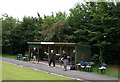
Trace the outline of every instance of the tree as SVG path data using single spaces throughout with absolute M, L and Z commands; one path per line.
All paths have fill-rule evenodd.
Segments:
M 120 21 L 120 3 L 115 3 L 117 4 L 112 3 L 102 2 L 86 2 L 86 4 L 81 4 L 77 3 L 74 8 L 71 8 L 70 10 L 70 14 L 68 15 L 64 12 L 58 12 L 54 14 L 53 12 L 51 16 L 48 16 L 44 15 L 44 18 L 41 17 L 39 13 L 37 13 L 38 17 L 24 17 L 22 22 L 12 17 L 10 17 L 6 14 L 4 14 L 2 19 L 3 23 L 3 48 L 3 52 L 14 52 L 14 54 L 19 53 L 22 51 L 23 53 L 26 51 L 27 47 L 27 42 L 30 41 L 51 41 L 64 42 L 68 42 L 83 43 L 91 45 L 92 55 L 93 58 L 97 57 L 97 60 L 100 60 L 101 64 L 102 62 L 109 63 L 118 63 L 119 57 L 118 57 L 120 45 L 120 38 L 119 40 L 120 32 L 120 27 L 119 29 Z M 93 55 L 95 54 L 98 54 L 98 56 Z
M 2 38 L 3 42 L 2 41 L 3 46 L 2 44 L 3 48 L 3 52 L 4 51 L 10 52 L 9 53 L 13 51 L 14 53 L 14 48 L 12 47 L 14 47 L 13 43 L 14 39 L 17 39 L 12 36 L 15 36 L 14 32 L 15 28 L 16 30 L 17 24 L 18 21 L 12 17 L 8 17 L 8 14 L 7 17 L 6 16 L 4 20 L 2 17 L 2 36 L 3 34 Z M 9 48 L 9 49 L 8 50 L 8 48 Z
M 110 63 L 110 61 L 112 57 L 117 58 L 114 56 L 115 51 L 111 51 L 114 52 L 112 55 L 110 51 L 108 52 L 104 51 L 107 50 L 108 46 L 111 47 L 118 44 L 119 40 L 118 39 L 116 40 L 115 38 L 118 38 L 119 33 L 118 32 L 119 27 L 118 24 L 119 24 L 117 20 L 119 20 L 119 16 L 118 13 L 120 10 L 118 10 L 119 8 L 119 4 L 115 5 L 114 3 L 96 2 L 97 3 L 89 2 L 84 5 L 82 4 L 76 4 L 76 6 L 74 8 L 70 9 L 70 16 L 68 18 L 68 22 L 72 30 L 71 36 L 72 35 L 76 38 L 73 38 L 75 42 L 88 42 L 92 47 L 92 53 L 95 54 L 95 53 L 99 54 L 99 58 L 101 63 L 104 62 Z M 110 57 L 110 59 L 105 59 L 109 57 Z M 107 54 L 111 54 L 111 57 L 109 55 Z M 118 47 L 116 46 L 117 48 L 115 49 L 118 49 Z M 114 48 L 111 49 L 115 50 Z M 95 50 L 98 49 L 100 50 Z M 115 58 L 114 60 L 116 61 Z M 105 61 L 106 60 L 108 61 Z
M 48 41 L 61 42 L 65 42 L 67 38 L 66 39 L 66 34 L 68 27 L 66 23 L 61 21 L 57 21 L 59 22 L 54 23 L 51 27 L 43 31 L 43 34 L 45 38 L 44 37 L 44 41 Z
M 12 17 L 5 17 L 7 18 L 3 19 L 3 52 L 9 53 L 12 54 L 22 53 L 24 54 L 26 50 L 27 52 L 27 42 L 30 41 L 42 41 L 42 34 L 39 32 L 43 29 L 42 26 L 42 20 L 39 16 L 39 19 L 31 17 L 25 17 L 24 16 L 23 21 L 18 21 Z
M 90 3 L 91 7 L 90 12 L 91 12 L 90 16 L 92 16 L 91 25 L 92 28 L 89 33 L 91 33 L 87 36 L 91 37 L 89 39 L 90 42 L 94 42 L 92 41 L 96 42 L 92 45 L 95 46 L 97 46 L 99 48 L 100 54 L 100 60 L 101 64 L 103 61 L 104 63 L 107 56 L 107 53 L 109 52 L 105 52 L 105 51 L 108 45 L 109 46 L 113 46 L 113 42 L 116 42 L 111 40 L 115 40 L 115 38 L 117 38 L 115 30 L 117 31 L 117 29 L 116 29 L 118 26 L 116 24 L 118 17 L 115 17 L 115 13 L 114 11 L 115 5 L 112 3 Z M 115 35 L 114 37 L 110 36 L 112 35 L 110 34 Z M 111 8 L 112 6 L 112 10 Z M 111 55 L 113 55 L 112 53 Z M 106 62 L 108 62 L 107 60 Z

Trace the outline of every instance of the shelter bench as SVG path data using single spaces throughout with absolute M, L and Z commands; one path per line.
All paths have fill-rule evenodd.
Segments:
M 23 54 L 17 54 L 16 58 L 18 59 L 16 60 L 21 60 L 23 56 L 21 55 Z
M 82 62 L 78 64 L 76 64 L 78 70 L 79 69 L 85 71 L 93 72 L 91 71 L 93 71 L 93 67 L 94 63 L 92 62 Z
M 106 69 L 106 65 L 107 66 L 104 62 L 103 64 L 100 64 L 98 70 L 97 68 L 97 72 L 99 72 L 99 69 L 103 75 L 104 74 Z
M 23 57 L 23 61 L 28 61 L 29 59 L 28 55 L 26 53 Z

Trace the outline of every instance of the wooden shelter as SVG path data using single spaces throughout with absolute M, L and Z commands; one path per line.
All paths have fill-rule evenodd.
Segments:
M 29 47 L 29 55 L 31 58 L 30 52 L 31 54 L 31 48 L 32 50 L 35 46 L 37 49 L 37 53 L 38 51 L 39 56 L 41 56 L 41 54 L 45 54 L 42 52 L 46 52 L 50 53 L 50 50 L 53 49 L 55 53 L 57 53 L 62 54 L 62 50 L 65 50 L 66 54 L 70 56 L 71 58 L 72 56 L 75 62 L 75 64 L 80 62 L 83 61 L 90 61 L 91 59 L 91 51 L 90 46 L 84 44 L 76 43 L 70 43 L 56 42 L 27 42 L 27 43 Z

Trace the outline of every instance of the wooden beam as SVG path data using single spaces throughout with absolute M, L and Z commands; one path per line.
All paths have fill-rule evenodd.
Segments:
M 77 49 L 76 51 L 77 47 L 77 44 L 75 47 L 75 64 L 77 64 Z
M 37 51 L 38 53 L 38 61 L 39 63 L 40 56 L 39 49 L 39 47 Z
M 30 47 L 28 52 L 29 54 L 29 61 L 31 58 Z
M 50 53 L 50 45 L 48 45 L 48 53 Z M 49 54 L 48 57 L 48 63 L 49 65 L 50 58 Z

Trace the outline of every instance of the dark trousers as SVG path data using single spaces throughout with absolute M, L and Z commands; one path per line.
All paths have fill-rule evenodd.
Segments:
M 54 68 L 55 66 L 55 59 L 50 59 L 49 64 L 50 67 L 51 65 L 52 61 L 53 63 Z

